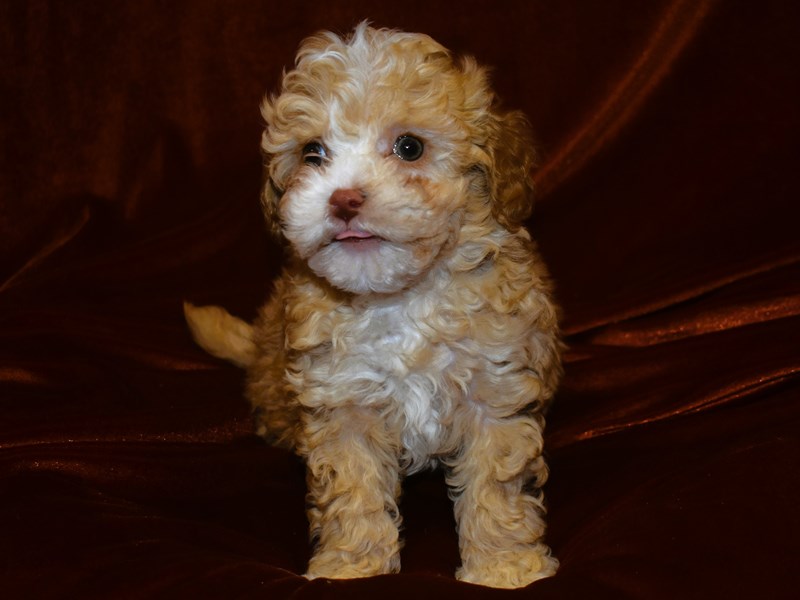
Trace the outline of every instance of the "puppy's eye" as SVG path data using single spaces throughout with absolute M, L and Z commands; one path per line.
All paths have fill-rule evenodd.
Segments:
M 393 149 L 394 154 L 404 161 L 416 161 L 423 155 L 424 149 L 424 145 L 422 141 L 415 137 L 410 135 L 403 135 L 398 137 L 394 144 Z
M 310 142 L 303 147 L 302 154 L 304 163 L 316 166 L 321 166 L 326 158 L 327 156 L 327 152 L 324 146 L 318 142 Z

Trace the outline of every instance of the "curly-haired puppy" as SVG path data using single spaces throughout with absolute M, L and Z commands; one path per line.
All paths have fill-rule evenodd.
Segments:
M 267 166 L 262 205 L 273 230 L 289 243 L 290 261 L 256 322 L 250 326 L 217 307 L 185 307 L 196 341 L 210 352 L 248 369 L 248 395 L 257 413 L 260 433 L 278 445 L 295 450 L 307 462 L 310 527 L 315 546 L 307 577 L 352 578 L 399 571 L 400 523 L 398 504 L 402 475 L 441 464 L 454 500 L 462 563 L 456 575 L 461 580 L 499 587 L 518 587 L 554 573 L 558 564 L 544 543 L 542 486 L 548 473 L 542 455 L 543 411 L 554 393 L 560 374 L 558 326 L 546 271 L 522 222 L 530 214 L 533 153 L 526 120 L 520 113 L 500 111 L 484 71 L 470 58 L 458 60 L 428 36 L 375 29 L 361 23 L 347 39 L 325 32 L 303 42 L 294 69 L 284 75 L 280 93 L 264 101 L 262 110 L 267 126 L 261 142 Z

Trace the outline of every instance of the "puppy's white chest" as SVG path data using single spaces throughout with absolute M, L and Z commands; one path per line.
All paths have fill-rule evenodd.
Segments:
M 390 307 L 375 312 L 361 335 L 363 345 L 360 353 L 367 371 L 364 375 L 379 382 L 377 400 L 390 403 L 399 414 L 402 422 L 402 440 L 408 462 L 414 467 L 421 468 L 427 464 L 431 455 L 436 453 L 442 437 L 443 422 L 446 418 L 446 407 L 451 404 L 446 397 L 448 390 L 444 383 L 446 374 L 454 359 L 453 352 L 445 344 L 433 342 L 407 313 Z

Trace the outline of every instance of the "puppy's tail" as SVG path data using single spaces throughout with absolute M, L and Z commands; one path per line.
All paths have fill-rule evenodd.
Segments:
M 256 355 L 256 348 L 253 329 L 249 324 L 231 315 L 223 309 L 217 306 L 209 306 L 197 307 L 184 301 L 184 312 L 186 320 L 196 342 L 209 353 L 217 357 L 227 360 L 240 367 L 245 368 L 249 366 L 254 362 Z

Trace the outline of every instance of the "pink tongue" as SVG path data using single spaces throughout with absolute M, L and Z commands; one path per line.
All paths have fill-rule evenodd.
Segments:
M 357 238 L 361 239 L 370 238 L 374 235 L 366 232 L 348 230 L 343 232 L 342 232 L 335 237 L 336 240 L 343 240 L 353 238 Z

